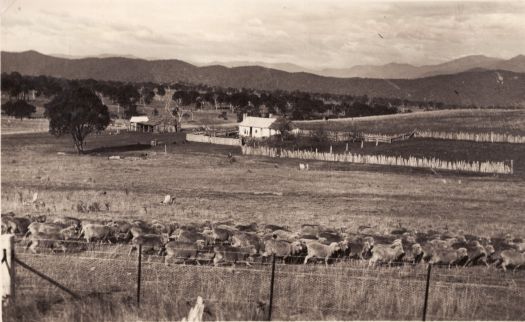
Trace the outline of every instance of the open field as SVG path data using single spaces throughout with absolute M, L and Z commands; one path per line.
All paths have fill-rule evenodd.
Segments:
M 415 129 L 432 131 L 453 132 L 464 131 L 462 132 L 484 133 L 492 131 L 498 133 L 525 134 L 525 109 L 507 110 L 475 109 L 467 110 L 445 110 L 421 112 L 380 116 L 375 116 L 346 119 L 334 119 L 326 121 L 295 121 L 299 128 L 306 129 L 314 129 L 322 127 L 327 130 L 360 132 L 386 134 L 396 134 L 410 132 Z
M 430 170 L 403 169 L 319 162 L 310 162 L 310 172 L 298 171 L 298 160 L 279 160 L 238 156 L 241 148 L 192 143 L 182 145 L 182 135 L 156 135 L 161 141 L 168 142 L 168 155 L 163 155 L 163 145 L 150 150 L 149 142 L 152 137 L 131 133 L 117 136 L 102 135 L 89 138 L 86 148 L 94 150 L 91 155 L 78 156 L 74 154 L 56 155 L 60 151 L 73 153 L 73 145 L 68 137 L 56 139 L 47 134 L 31 134 L 2 137 L 2 212 L 13 211 L 18 214 L 48 212 L 52 214 L 76 215 L 82 218 L 143 218 L 182 222 L 232 219 L 238 222 L 276 223 L 296 227 L 304 223 L 313 222 L 332 227 L 370 225 L 389 230 L 400 223 L 415 229 L 426 229 L 445 225 L 480 235 L 492 235 L 502 233 L 522 234 L 525 182 L 521 176 L 469 176 L 446 173 L 435 175 Z M 97 213 L 76 213 L 78 201 L 88 202 L 111 203 L 110 211 Z M 46 207 L 38 210 L 23 205 L 21 201 L 30 199 L 36 191 Z M 165 194 L 176 195 L 176 204 L 168 207 L 159 204 Z M 108 160 L 107 156 L 116 154 L 136 157 L 120 160 Z M 225 155 L 229 152 L 235 154 L 236 162 L 230 163 Z
M 2 135 L 9 134 L 17 134 L 39 132 L 48 132 L 49 120 L 40 118 L 38 119 L 24 119 L 22 120 L 4 116 L 1 116 L 1 131 Z
M 372 226 L 375 231 L 386 233 L 400 225 L 419 231 L 448 230 L 481 236 L 501 236 L 507 233 L 523 238 L 525 183 L 522 170 L 511 176 L 476 176 L 417 169 L 406 169 L 309 161 L 311 171 L 298 171 L 298 161 L 239 156 L 241 148 L 184 142 L 184 133 L 147 135 L 141 133 L 89 136 L 87 143 L 88 154 L 78 156 L 69 137 L 55 138 L 45 132 L 2 136 L 2 212 L 14 211 L 18 215 L 73 216 L 84 219 L 139 219 L 181 223 L 232 220 L 236 223 L 268 223 L 288 226 L 293 230 L 306 223 L 317 223 L 355 233 L 362 226 Z M 19 298 L 36 300 L 21 300 L 7 316 L 13 320 L 99 320 L 126 321 L 140 319 L 175 320 L 186 314 L 198 295 L 203 296 L 208 309 L 205 320 L 264 319 L 268 301 L 269 266 L 222 268 L 207 266 L 163 266 L 155 256 L 146 256 L 143 266 L 143 299 L 140 309 L 135 304 L 136 259 L 127 255 L 128 246 L 118 245 L 96 251 L 62 255 L 32 255 L 19 251 L 21 259 L 84 296 L 81 301 L 72 301 L 65 295 L 19 268 Z M 421 319 L 425 274 L 424 267 L 363 269 L 359 264 L 340 263 L 326 268 L 322 265 L 278 265 L 273 314 L 274 319 L 306 320 L 351 319 Z M 518 319 L 523 315 L 522 270 L 515 274 L 477 267 L 468 269 L 438 270 L 432 280 L 428 316 L 432 319 Z M 365 144 L 366 153 L 419 153 L 433 156 L 497 158 L 501 155 L 516 156 L 516 168 L 523 170 L 521 145 L 467 143 L 432 140 L 413 140 L 391 144 Z M 78 203 L 91 204 L 95 202 L 108 207 L 88 212 L 79 210 Z M 166 193 L 176 197 L 173 205 L 159 204 Z M 153 149 L 149 144 L 154 137 L 163 143 Z M 26 204 L 37 191 L 39 203 Z M 228 162 L 227 153 L 233 153 L 236 162 Z M 125 157 L 120 160 L 107 160 L 114 155 Z M 352 151 L 361 148 L 351 145 Z

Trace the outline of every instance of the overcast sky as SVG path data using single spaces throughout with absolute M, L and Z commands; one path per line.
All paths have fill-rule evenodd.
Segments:
M 470 2 L 417 1 L 389 2 L 321 1 L 259 1 L 243 0 L 235 1 L 211 0 L 207 1 L 115 0 L 107 1 L 95 0 L 83 1 L 61 0 L 1 0 L 2 11 L 1 30 L 1 49 L 8 51 L 36 50 L 46 54 L 81 56 L 108 54 L 132 56 L 143 58 L 173 58 L 202 63 L 218 61 L 252 61 L 293 63 L 310 68 L 339 68 L 362 64 L 409 63 L 417 65 L 440 63 L 455 58 L 475 54 L 506 58 L 525 53 L 525 1 Z

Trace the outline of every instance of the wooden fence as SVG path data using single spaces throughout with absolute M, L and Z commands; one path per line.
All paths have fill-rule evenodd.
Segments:
M 414 137 L 421 138 L 429 138 L 447 140 L 458 140 L 480 142 L 502 143 L 525 144 L 525 136 L 491 132 L 487 133 L 451 132 L 423 131 L 415 130 L 408 133 L 388 135 L 381 134 L 361 133 L 355 133 L 347 131 L 325 131 L 325 134 L 328 139 L 334 142 L 355 141 L 390 143 L 400 141 L 407 140 Z M 301 129 L 296 129 L 291 133 L 307 136 L 315 136 L 318 131 Z
M 415 136 L 419 138 L 430 138 L 448 140 L 459 140 L 480 142 L 503 143 L 512 143 L 525 144 L 525 136 L 516 135 L 490 132 L 491 133 L 479 133 L 457 132 L 445 132 L 423 131 L 416 131 Z
M 372 133 L 356 133 L 348 131 L 325 131 L 324 133 L 329 140 L 333 142 L 358 141 L 372 142 L 391 143 L 397 141 L 401 141 L 409 139 L 414 136 L 414 132 L 407 133 L 396 135 L 370 134 Z M 291 132 L 297 135 L 309 136 L 313 136 L 317 135 L 318 131 L 300 129 L 296 129 Z
M 245 155 L 255 155 L 272 157 L 289 158 L 304 159 L 326 161 L 354 163 L 384 165 L 421 168 L 426 168 L 455 171 L 483 173 L 513 174 L 513 162 L 496 162 L 488 161 L 484 162 L 476 161 L 446 161 L 433 158 L 420 158 L 412 157 L 406 158 L 393 156 L 375 155 L 363 155 L 350 153 L 340 154 L 336 154 L 325 152 L 319 152 L 295 150 L 296 151 L 266 147 L 258 147 L 242 146 L 242 153 Z
M 215 137 L 203 135 L 191 134 L 188 133 L 186 136 L 186 141 L 197 142 L 214 144 L 225 145 L 236 146 L 240 146 L 241 144 L 241 140 L 236 138 Z

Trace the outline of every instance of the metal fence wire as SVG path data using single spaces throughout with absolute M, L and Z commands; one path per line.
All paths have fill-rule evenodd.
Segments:
M 204 297 L 208 319 L 221 320 L 417 320 L 423 319 L 428 272 L 426 265 L 403 265 L 391 267 L 366 267 L 365 261 L 343 261 L 325 265 L 323 261 L 316 264 L 286 264 L 278 260 L 272 266 L 272 258 L 251 262 L 249 266 L 242 262 L 225 261 L 218 267 L 208 262 L 165 265 L 165 258 L 146 249 L 142 250 L 140 266 L 138 252 L 129 253 L 130 245 L 100 245 L 75 242 L 79 244 L 77 251 L 51 253 L 46 250 L 34 254 L 21 247 L 16 248 L 16 259 L 60 284 L 81 298 L 95 294 L 111 294 L 133 302 L 140 300 L 140 306 L 152 308 L 177 321 L 186 315 L 198 296 Z M 516 274 L 499 272 L 484 267 L 456 268 L 433 266 L 429 287 L 426 318 L 430 320 L 479 320 L 522 319 L 525 315 L 525 275 L 520 272 Z M 24 295 L 68 298 L 68 294 L 21 265 L 16 265 L 16 296 Z

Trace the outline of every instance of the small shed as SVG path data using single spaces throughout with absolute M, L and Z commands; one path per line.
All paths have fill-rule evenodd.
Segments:
M 138 116 L 133 116 L 130 120 L 130 126 L 129 130 L 138 132 L 159 133 L 167 133 L 178 132 L 179 128 L 180 128 L 179 123 L 175 118 L 165 117 Z

